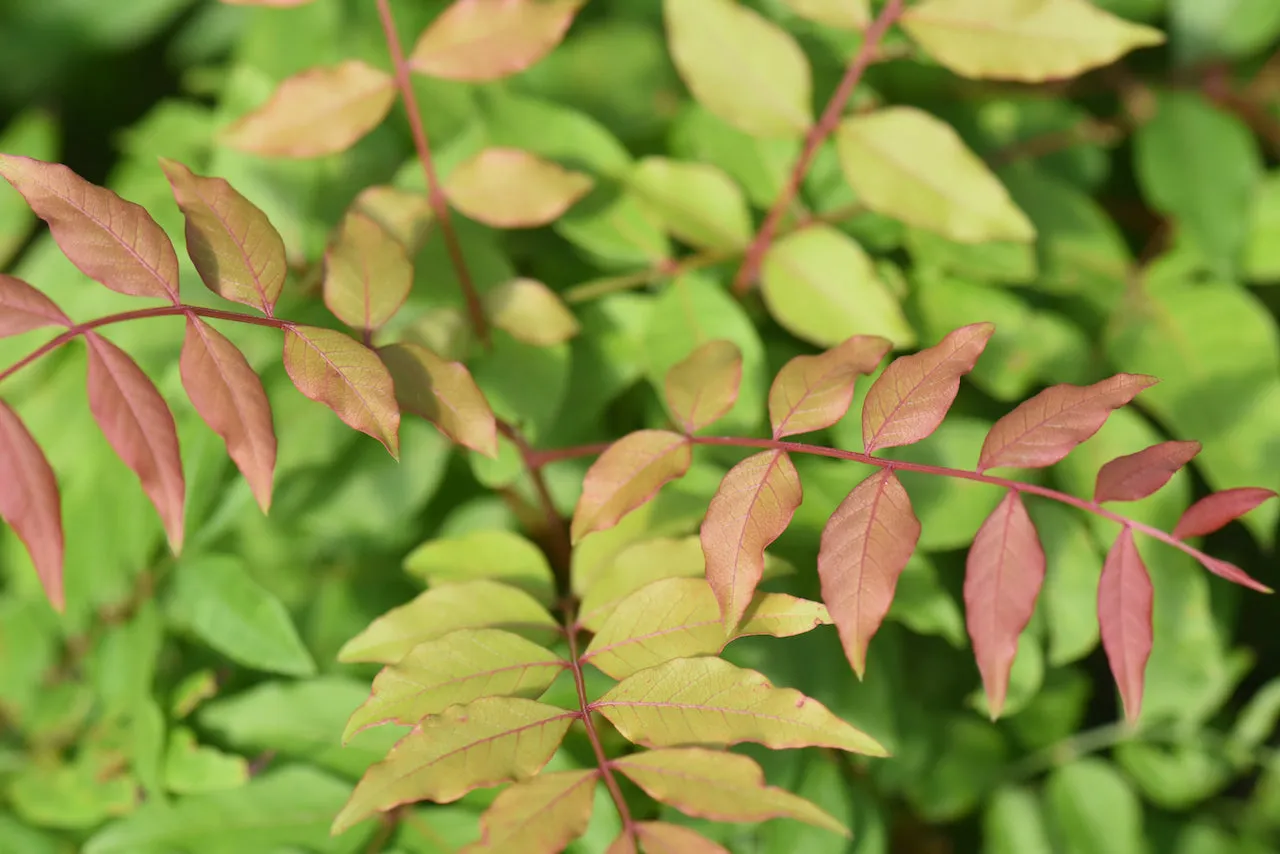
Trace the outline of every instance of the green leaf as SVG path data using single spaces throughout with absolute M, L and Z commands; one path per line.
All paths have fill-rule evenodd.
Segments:
M 445 191 L 451 204 L 471 219 L 496 228 L 530 228 L 548 224 L 556 220 L 592 188 L 594 181 L 585 174 L 567 169 L 518 148 L 487 147 L 453 169 L 445 183 Z
M 489 403 L 462 362 L 447 361 L 421 345 L 409 341 L 380 348 L 377 354 L 393 377 L 397 402 L 406 411 L 428 419 L 453 441 L 493 458 L 498 455 L 495 417 Z
M 557 294 L 535 279 L 517 278 L 503 284 L 486 294 L 485 301 L 486 314 L 494 327 L 505 331 L 518 341 L 535 346 L 546 347 L 562 343 L 576 336 L 581 331 L 577 320 Z
M 744 189 L 752 204 L 763 209 L 770 207 L 782 191 L 789 177 L 792 165 L 799 152 L 799 141 L 794 139 L 762 139 L 745 133 L 695 102 L 687 106 L 673 122 L 669 141 L 671 154 L 681 158 L 716 165 Z
M 1099 628 L 1096 613 L 1097 594 L 1103 556 L 1082 517 L 1077 511 L 1056 503 L 1036 502 L 1028 507 L 1028 511 L 1039 532 L 1048 568 L 1039 602 L 1046 621 L 1048 637 L 1048 664 L 1057 667 L 1079 660 L 1094 650 L 1099 643 Z
M 1021 788 L 1003 787 L 995 792 L 988 801 L 983 816 L 983 829 L 986 838 L 982 854 L 1053 854 L 1053 849 L 1046 830 L 1038 798 L 1033 793 Z
M 1193 0 L 1169 0 L 1169 28 L 1174 54 L 1182 64 L 1189 65 L 1219 58 L 1246 58 L 1272 45 L 1280 32 L 1280 7 L 1268 0 L 1220 0 L 1211 4 Z
M 619 192 L 600 190 L 586 198 L 554 223 L 553 227 L 560 235 L 593 258 L 603 267 L 621 266 L 625 268 L 640 265 L 651 266 L 671 256 L 671 245 L 663 226 L 663 219 L 642 202 L 638 194 L 630 189 Z
M 1233 775 L 1233 769 L 1218 746 L 1192 740 L 1166 746 L 1137 742 L 1121 743 L 1115 747 L 1115 760 L 1152 804 L 1173 811 L 1189 809 L 1215 795 L 1229 783 Z
M 995 240 L 1029 242 L 1035 238 L 1034 226 L 1012 201 L 1004 187 L 965 145 L 952 127 L 914 107 L 896 106 L 846 118 L 837 129 L 836 144 L 843 172 L 861 201 L 871 210 L 938 233 L 958 243 L 980 243 Z
M 747 203 L 739 186 L 717 166 L 703 163 L 683 162 L 661 157 L 646 157 L 637 163 L 628 180 L 628 186 L 656 222 L 677 239 L 696 248 L 729 252 L 741 249 L 750 242 L 753 230 Z
M 696 100 L 713 113 L 749 135 L 764 137 L 798 136 L 812 125 L 810 68 L 803 51 L 791 36 L 755 11 L 732 0 L 709 0 L 694 4 L 672 0 L 664 0 L 664 15 L 672 61 Z
M 0 152 L 27 156 L 46 161 L 57 160 L 59 143 L 57 123 L 50 114 L 37 109 L 28 109 L 21 113 L 5 127 L 0 137 Z M 36 215 L 17 191 L 6 185 L 0 185 L 0 270 L 5 269 L 26 240 L 36 222 Z
M 457 537 L 440 537 L 423 542 L 405 558 L 404 567 L 409 574 L 420 577 L 433 586 L 482 579 L 493 579 L 527 591 L 543 603 L 552 604 L 555 594 L 555 581 L 546 557 L 536 545 L 518 534 L 500 529 L 484 529 L 470 532 Z
M 14 814 L 28 823 L 45 827 L 67 829 L 90 829 L 115 816 L 127 814 L 135 809 L 139 798 L 138 784 L 134 778 L 115 769 L 98 767 L 90 758 L 80 757 L 75 764 L 67 765 L 56 764 L 26 767 L 7 782 L 7 797 Z
M 299 638 L 287 611 L 279 599 L 255 581 L 240 561 L 230 556 L 208 555 L 189 557 L 178 564 L 167 606 L 168 617 L 180 627 L 192 633 L 209 646 L 240 664 L 264 671 L 300 676 L 314 674 L 315 663 Z
M 509 91 L 485 90 L 483 94 L 483 106 L 485 122 L 491 142 L 499 146 L 524 148 L 545 158 L 563 162 L 602 175 L 621 177 L 630 165 L 631 157 L 627 149 L 612 133 L 589 114 L 572 108 L 561 102 L 543 99 Z
M 878 278 L 868 256 L 857 243 L 834 227 L 818 224 L 796 231 L 775 242 L 764 255 L 761 268 L 761 290 L 771 315 L 788 331 L 807 342 L 823 347 L 833 347 L 853 335 L 877 335 L 889 340 L 899 349 L 915 344 L 915 333 L 908 324 L 896 299 Z
M 892 605 L 886 617 L 901 623 L 917 634 L 939 636 L 956 648 L 963 648 L 968 641 L 962 613 L 956 599 L 940 583 L 935 566 L 920 552 L 915 552 L 898 578 Z
M 530 780 L 514 784 L 503 791 L 481 818 L 482 836 L 479 841 L 461 850 L 466 854 L 516 850 L 532 853 L 558 854 L 571 841 L 583 835 L 590 822 L 596 785 L 600 778 L 600 770 L 594 769 L 547 773 Z
M 1051 771 L 1045 786 L 1046 815 L 1055 851 L 1064 854 L 1140 854 L 1148 850 L 1144 840 L 1142 810 L 1139 800 L 1123 778 L 1109 764 L 1097 759 L 1082 759 Z
M 249 762 L 242 757 L 226 753 L 215 748 L 198 744 L 195 735 L 189 729 L 181 728 L 172 732 L 165 758 L 164 773 L 165 785 L 170 791 L 180 794 L 196 794 L 233 789 L 249 782 Z
M 9 815 L 0 815 L 0 846 L 4 846 L 4 850 L 9 850 L 26 854 L 65 854 L 68 850 L 59 838 L 23 825 Z M 4 261 L 0 260 L 0 266 Z
M 524 699 L 489 696 L 463 706 L 452 706 L 440 715 L 427 718 L 397 744 L 385 760 L 372 767 L 361 780 L 345 806 L 333 821 L 333 832 L 339 833 L 370 815 L 422 799 L 449 804 L 474 789 L 491 786 L 510 779 L 523 780 L 536 775 L 553 755 L 578 713 Z
M 527 593 L 514 587 L 488 580 L 473 580 L 433 588 L 378 618 L 366 629 L 344 645 L 337 658 L 344 662 L 379 662 L 393 665 L 419 644 L 465 628 L 500 627 L 518 631 L 537 633 L 556 632 L 558 625 L 545 608 Z
M 614 526 L 626 515 L 651 500 L 665 483 L 683 476 L 691 464 L 692 452 L 689 437 L 663 430 L 640 430 L 625 436 L 612 444 L 588 470 L 581 495 L 574 512 L 571 528 L 572 539 L 575 544 L 588 534 Z
M 522 342 L 502 331 L 493 334 L 492 347 L 472 364 L 475 378 L 498 417 L 523 428 L 526 440 L 534 441 L 552 427 L 564 404 L 570 378 L 571 352 L 569 345 L 535 346 Z
M 1243 271 L 1246 278 L 1252 281 L 1270 284 L 1280 283 L 1280 169 L 1268 173 L 1254 186 L 1248 233 L 1243 263 Z
M 1246 753 L 1250 753 L 1266 742 L 1280 718 L 1280 678 L 1273 678 L 1258 690 L 1241 711 L 1235 722 L 1229 737 L 1229 742 L 1232 747 Z
M 974 244 L 954 242 L 932 232 L 919 229 L 908 229 L 906 236 L 906 244 L 916 268 L 923 267 L 985 283 L 1000 284 L 1019 284 L 1033 281 L 1037 276 L 1036 247 L 1027 243 L 1003 241 Z

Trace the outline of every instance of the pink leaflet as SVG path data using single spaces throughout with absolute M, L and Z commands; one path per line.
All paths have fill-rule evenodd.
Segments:
M 1098 616 L 1102 643 L 1122 699 L 1127 720 L 1136 722 L 1141 708 L 1145 670 L 1153 642 L 1152 616 L 1153 592 L 1148 572 L 1136 547 L 1131 529 L 1125 526 L 1106 557 L 1098 591 Z
M 1153 494 L 1167 483 L 1173 475 L 1199 453 L 1201 446 L 1198 442 L 1169 441 L 1152 446 L 1138 452 L 1111 460 L 1098 471 L 1093 499 L 1098 502 L 1113 501 L 1135 501 Z
M 737 401 L 742 377 L 742 357 L 739 348 L 729 340 L 717 339 L 705 343 L 696 349 L 686 358 L 669 369 L 664 380 L 664 396 L 669 409 L 679 422 L 683 431 L 690 435 L 714 422 L 728 413 Z
M 1174 528 L 1173 536 L 1182 539 L 1207 535 L 1220 529 L 1230 522 L 1242 516 L 1269 499 L 1277 496 L 1273 490 L 1253 487 L 1226 489 L 1209 495 L 1194 503 L 1184 512 Z
M 818 355 L 795 357 L 785 364 L 772 383 L 768 399 L 769 413 L 775 439 L 822 429 L 831 426 L 844 417 L 852 401 L 858 376 L 872 372 L 892 346 L 891 341 L 877 336 L 857 335 Z
M 0 274 L 0 339 L 47 326 L 71 326 L 72 322 L 47 296 L 23 280 L 11 276 Z
M 601 454 L 587 472 L 571 524 L 571 539 L 575 544 L 589 533 L 613 527 L 627 514 L 651 500 L 665 483 L 683 476 L 691 464 L 692 452 L 688 437 L 663 430 L 639 430 L 622 437 Z
M 62 612 L 65 603 L 63 585 L 64 540 L 59 494 L 55 475 L 40 448 L 14 411 L 0 400 L 0 517 L 11 526 L 26 547 L 48 598 L 55 609 Z

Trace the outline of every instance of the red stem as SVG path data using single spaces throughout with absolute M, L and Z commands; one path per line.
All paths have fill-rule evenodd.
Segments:
M 747 250 L 733 282 L 733 293 L 740 298 L 747 293 L 755 277 L 762 258 L 774 239 L 783 216 L 798 193 L 804 177 L 821 144 L 836 128 L 847 102 L 876 54 L 879 43 L 903 10 L 903 0 L 889 0 L 880 14 L 865 31 L 863 42 L 834 93 L 828 102 L 819 120 L 810 130 L 787 183 L 779 194 L 760 229 Z
M 398 35 L 388 0 L 377 0 L 377 6 L 385 38 L 393 63 L 396 83 L 407 114 L 416 150 L 427 184 L 429 204 L 440 226 L 442 238 L 459 282 L 474 333 L 483 346 L 488 347 L 490 342 L 489 328 L 479 296 L 468 268 L 452 219 L 450 208 L 436 173 L 424 124 L 412 85 L 411 72 Z

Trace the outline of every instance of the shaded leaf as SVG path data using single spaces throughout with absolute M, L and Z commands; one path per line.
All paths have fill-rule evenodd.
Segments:
M 983 444 L 977 469 L 979 473 L 995 467 L 1044 467 L 1062 460 L 1073 448 L 1093 435 L 1102 427 L 1110 413 L 1128 403 L 1140 392 L 1158 382 L 1154 377 L 1122 373 L 1088 386 L 1061 384 L 1046 389 L 1018 406 L 995 423 Z
M 646 821 L 635 824 L 635 834 L 642 846 L 643 854 L 731 854 L 728 849 L 707 838 L 691 828 L 680 825 L 656 821 Z M 616 852 L 617 843 L 610 849 L 609 854 L 622 854 L 636 851 L 628 839 Z
M 784 4 L 796 14 L 811 21 L 835 28 L 850 30 L 863 30 L 871 21 L 869 0 L 784 0 Z
M 40 448 L 14 411 L 0 399 L 0 517 L 9 525 L 25 545 L 47 597 L 56 610 L 62 611 L 65 603 L 63 584 L 64 541 L 59 493 L 55 475 Z
M 979 530 L 968 553 L 964 586 L 966 624 L 983 682 L 992 719 L 998 718 L 1002 710 L 1020 635 L 1030 620 L 1044 579 L 1046 560 L 1036 529 L 1017 491 L 1010 490 Z
M 248 760 L 243 757 L 221 751 L 216 748 L 198 744 L 195 735 L 188 729 L 182 728 L 174 731 L 170 737 L 164 762 L 164 784 L 166 789 L 179 794 L 224 791 L 245 785 L 250 779 Z
M 1197 442 L 1170 441 L 1149 447 L 1141 451 L 1109 461 L 1099 470 L 1094 491 L 1094 500 L 1098 502 L 1111 501 L 1134 501 L 1147 497 L 1161 488 L 1200 451 L 1201 445 Z
M 380 348 L 378 354 L 394 379 L 395 398 L 403 409 L 431 421 L 446 436 L 457 443 L 496 459 L 498 454 L 496 420 L 490 405 L 465 366 L 460 362 L 447 361 L 417 343 L 402 342 Z
M 889 364 L 868 391 L 862 412 L 862 429 L 865 452 L 871 453 L 879 449 L 913 444 L 929 436 L 940 426 L 958 394 L 961 377 L 971 371 L 995 330 L 993 323 L 979 323 L 963 327 L 948 334 L 939 343 L 917 353 L 900 357 Z
M 582 494 L 575 509 L 571 529 L 574 544 L 589 533 L 610 528 L 628 513 L 652 499 L 662 485 L 685 474 L 691 462 L 691 447 L 687 437 L 667 431 L 655 430 L 641 430 L 632 433 L 613 443 L 592 465 L 585 476 Z
M 822 746 L 875 756 L 888 755 L 877 742 L 832 714 L 823 704 L 792 689 L 775 687 L 763 674 L 737 667 L 718 657 L 679 658 L 638 672 L 612 688 L 588 708 L 604 715 L 630 742 L 655 747 L 709 744 L 725 746 L 754 741 L 773 749 Z
M 413 269 L 403 245 L 373 219 L 358 212 L 347 212 L 335 241 L 326 249 L 324 260 L 323 296 L 325 304 L 338 320 L 353 328 L 368 331 L 377 330 L 393 317 L 403 304 L 413 284 Z
M 226 129 L 221 140 L 233 148 L 267 157 L 312 158 L 344 152 L 382 122 L 396 98 L 394 80 L 390 75 L 361 61 L 350 59 L 332 66 L 309 68 L 282 81 L 267 102 Z
M 1220 529 L 1230 522 L 1242 516 L 1269 499 L 1277 497 L 1273 490 L 1253 487 L 1242 487 L 1213 493 L 1197 501 L 1182 514 L 1173 531 L 1175 537 L 1182 539 L 1207 535 Z
M 853 400 L 854 388 L 858 376 L 872 373 L 893 344 L 889 341 L 875 336 L 856 335 L 822 354 L 796 356 L 786 363 L 776 376 L 770 389 L 768 403 L 774 439 L 828 428 L 843 418 Z
M 1153 635 L 1152 622 L 1153 590 L 1148 572 L 1135 545 L 1131 529 L 1125 525 L 1106 557 L 1098 591 L 1098 617 L 1103 647 L 1122 698 L 1126 717 L 1131 722 L 1136 721 L 1140 713 L 1145 669 L 1151 652 Z
M 627 183 L 642 205 L 665 230 L 681 241 L 699 249 L 733 251 L 744 247 L 751 241 L 752 227 L 749 209 L 741 188 L 718 167 L 710 164 L 679 161 L 662 157 L 653 156 L 642 159 L 634 166 Z
M 817 563 L 823 598 L 837 627 L 846 656 L 860 679 L 864 675 L 868 644 L 879 628 L 892 603 L 899 577 L 915 549 L 921 532 L 921 526 L 912 509 L 909 497 L 891 468 L 884 468 L 859 483 L 833 513 L 822 533 Z
M 126 353 L 96 333 L 88 332 L 85 336 L 88 352 L 88 393 L 90 408 L 96 422 L 116 453 L 137 476 L 163 523 L 169 543 L 175 554 L 182 550 L 184 527 L 185 485 L 175 423 L 168 406 L 149 378 Z
M 536 346 L 545 347 L 563 343 L 575 337 L 582 329 L 575 316 L 557 294 L 540 281 L 527 278 L 515 278 L 496 287 L 485 295 L 486 314 L 493 326 L 506 332 L 519 341 Z
M 180 360 L 180 371 L 183 384 L 196 410 L 213 431 L 225 441 L 230 456 L 245 477 L 257 501 L 265 513 L 270 507 L 277 446 L 269 400 L 257 375 L 236 346 L 199 317 L 189 315 Z
M 177 257 L 169 238 L 144 208 L 121 198 L 111 190 L 89 183 L 65 166 L 21 156 L 0 154 L 0 173 L 26 200 L 36 214 L 47 223 L 53 238 L 67 258 L 85 275 L 113 290 L 127 295 L 168 298 L 176 306 L 180 301 Z
M 15 277 L 0 274 L 0 339 L 47 326 L 71 326 L 72 322 L 49 298 L 26 282 Z
M 850 833 L 840 822 L 813 803 L 782 788 L 766 785 L 764 773 L 759 765 L 749 757 L 727 752 L 691 747 L 662 749 L 632 754 L 612 761 L 612 767 L 622 772 L 655 800 L 674 807 L 693 817 L 725 822 L 755 823 L 775 818 L 790 818 L 818 826 L 847 837 Z
M 743 363 L 741 350 L 729 340 L 717 339 L 703 344 L 669 370 L 664 377 L 664 396 L 668 407 L 686 433 L 691 434 L 713 423 L 731 410 L 737 399 L 742 376 Z
M 549 773 L 511 786 L 502 792 L 480 819 L 482 835 L 480 840 L 461 849 L 461 854 L 476 854 L 517 850 L 531 854 L 557 854 L 586 831 L 591 816 L 595 787 L 600 777 L 600 770 L 594 769 Z
M 197 176 L 181 163 L 165 158 L 159 159 L 184 218 L 187 252 L 203 282 L 212 291 L 227 299 L 256 308 L 271 317 L 287 277 L 287 262 L 284 242 L 265 214 L 222 178 Z
M 451 204 L 471 219 L 498 228 L 530 228 L 548 224 L 556 220 L 592 188 L 594 181 L 584 173 L 573 171 L 521 149 L 489 146 L 455 167 L 445 182 L 445 191 Z
M 454 706 L 421 722 L 391 750 L 386 759 L 370 768 L 333 822 L 332 831 L 337 834 L 378 811 L 386 811 L 402 804 L 425 800 L 448 804 L 474 789 L 491 786 L 511 779 L 522 780 L 536 775 L 556 751 L 571 723 L 581 714 L 521 698 L 489 697 L 461 706 Z
M 1056 768 L 1048 776 L 1044 785 L 1045 812 L 1055 852 L 1063 854 L 1132 854 L 1146 850 L 1142 803 L 1125 778 L 1112 763 L 1096 758 L 1086 757 Z
M 398 456 L 398 433 L 400 414 L 396 402 L 391 375 L 375 353 L 348 336 L 332 330 L 307 326 L 290 326 L 285 329 L 283 359 L 288 376 L 302 394 L 329 407 L 346 424 L 379 440 L 393 456 Z
M 425 241 L 434 216 L 427 195 L 423 192 L 413 192 L 389 185 L 373 185 L 362 190 L 352 203 L 348 211 L 358 213 L 373 220 L 412 254 L 421 248 Z
M 551 568 L 544 553 L 533 543 L 516 533 L 499 529 L 481 529 L 455 537 L 437 537 L 422 543 L 405 558 L 404 567 L 409 574 L 420 577 L 434 586 L 480 579 L 493 579 L 525 590 L 544 602 L 551 603 L 555 598 L 555 582 Z
M 417 72 L 435 77 L 476 82 L 497 79 L 515 74 L 531 66 L 550 52 L 562 40 L 583 0 L 456 0 L 422 33 L 409 58 L 410 66 Z
M 706 577 L 716 594 L 726 629 L 730 631 L 740 622 L 763 574 L 765 549 L 785 531 L 802 499 L 802 489 L 799 477 L 788 455 L 781 451 L 766 451 L 749 457 L 736 465 L 726 474 L 710 504 L 700 532 L 706 564 Z
M 545 608 L 524 591 L 489 580 L 475 580 L 432 588 L 406 604 L 393 609 L 375 620 L 366 629 L 346 643 L 338 653 L 338 661 L 397 663 L 417 645 L 463 628 L 501 627 L 517 631 L 540 630 L 554 634 L 559 626 Z

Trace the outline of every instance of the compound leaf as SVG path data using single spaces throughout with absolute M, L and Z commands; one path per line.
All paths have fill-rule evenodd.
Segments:
M 688 469 L 692 458 L 691 447 L 687 437 L 667 431 L 655 430 L 640 430 L 626 436 L 611 445 L 588 470 L 584 480 L 582 494 L 575 509 L 571 528 L 572 538 L 575 543 L 591 532 L 610 528 L 628 513 L 651 500 L 663 484 L 683 476 Z
M 491 579 L 524 589 L 544 603 L 553 603 L 555 596 L 555 583 L 552 570 L 543 552 L 533 543 L 516 533 L 500 529 L 483 529 L 452 537 L 433 538 L 421 544 L 405 558 L 404 567 L 409 574 L 420 577 L 433 586 L 479 579 Z
M 542 159 L 528 151 L 514 148 L 490 147 L 482 150 L 456 167 L 445 182 L 445 192 L 453 206 L 471 219 L 498 228 L 528 228 L 546 225 L 556 220 L 592 188 L 594 182 L 588 175 L 567 169 L 551 161 Z
M 663 380 L 666 403 L 686 434 L 691 434 L 711 424 L 728 413 L 736 402 L 742 377 L 743 360 L 741 352 L 736 345 L 726 339 L 716 339 L 703 344 L 669 370 Z
M 822 354 L 796 356 L 786 363 L 776 376 L 771 386 L 768 399 L 769 413 L 775 439 L 827 428 L 843 418 L 852 402 L 855 383 L 858 376 L 872 373 L 892 345 L 890 341 L 874 336 L 855 335 Z
M 1244 515 L 1264 502 L 1276 496 L 1273 490 L 1254 487 L 1242 487 L 1215 492 L 1197 501 L 1182 514 L 1173 531 L 1173 535 L 1180 539 L 1202 536 L 1215 532 L 1230 522 Z
M 1126 716 L 1130 722 L 1136 721 L 1140 713 L 1146 664 L 1151 653 L 1153 638 L 1152 614 L 1153 590 L 1147 569 L 1134 542 L 1131 529 L 1127 526 L 1121 531 L 1105 560 L 1098 591 L 1098 616 L 1102 642 L 1112 672 L 1120 692 Z
M 420 36 L 409 59 L 412 70 L 435 77 L 472 82 L 495 80 L 524 71 L 549 53 L 562 40 L 583 0 L 456 0 Z
M 378 329 L 393 317 L 407 298 L 413 283 L 413 269 L 403 245 L 375 220 L 361 213 L 353 211 L 346 214 L 336 239 L 326 250 L 324 260 L 323 296 L 325 304 L 336 317 L 348 326 L 368 332 Z
M 531 854 L 558 854 L 573 840 L 585 833 L 591 817 L 595 787 L 600 778 L 600 770 L 594 769 L 566 771 L 541 775 L 533 779 L 514 784 L 502 792 L 480 819 L 482 835 L 480 840 L 461 849 L 460 854 L 477 854 L 517 850 Z
M 47 296 L 23 280 L 0 273 L 0 339 L 47 326 L 71 326 L 72 322 Z
M 422 345 L 411 342 L 399 342 L 379 349 L 378 354 L 393 378 L 397 402 L 404 410 L 427 419 L 454 442 L 495 459 L 498 455 L 496 419 L 489 403 L 464 364 L 443 359 Z
M 566 342 L 577 335 L 581 328 L 575 316 L 557 294 L 540 281 L 527 278 L 515 278 L 500 285 L 485 295 L 485 312 L 493 326 L 506 332 L 518 341 L 535 346 L 547 347 Z
M 64 605 L 63 571 L 65 544 L 58 487 L 54 473 L 42 451 L 15 412 L 0 399 L 0 518 L 10 525 L 26 547 L 46 595 L 55 609 L 61 611 Z
M 1201 445 L 1197 442 L 1168 441 L 1147 448 L 1141 451 L 1114 459 L 1104 464 L 1098 473 L 1094 491 L 1094 500 L 1098 502 L 1111 501 L 1136 501 L 1154 493 L 1162 487 L 1201 450 Z
M 717 166 L 705 163 L 685 162 L 655 156 L 643 158 L 636 164 L 628 179 L 629 186 L 637 196 L 641 204 L 665 230 L 683 242 L 700 249 L 730 252 L 744 248 L 751 241 L 752 227 L 749 208 L 741 188 Z

